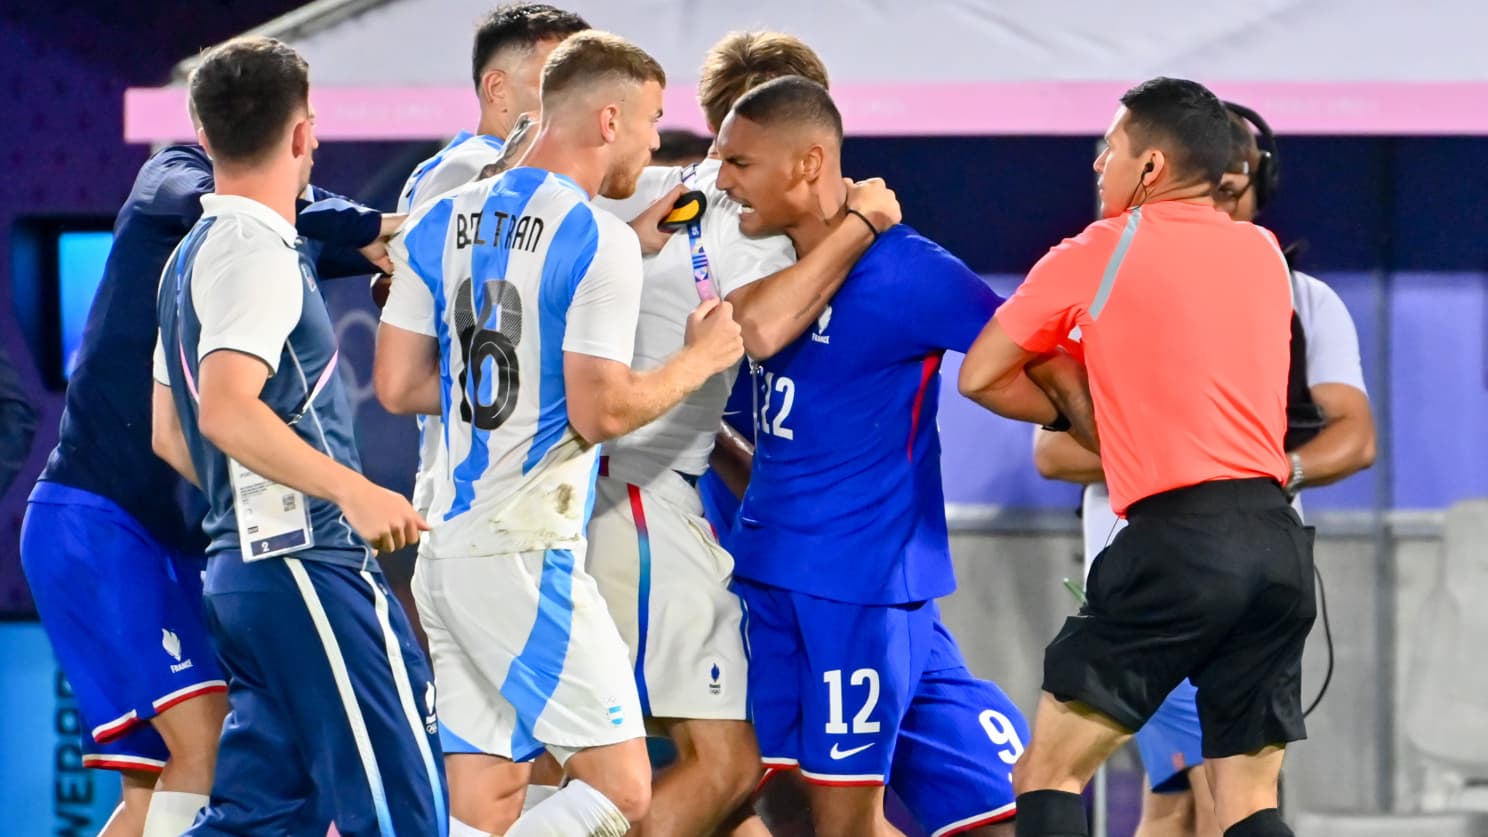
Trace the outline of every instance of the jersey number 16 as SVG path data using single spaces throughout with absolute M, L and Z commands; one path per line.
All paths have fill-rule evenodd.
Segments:
M 519 367 L 517 350 L 522 334 L 522 302 L 517 287 L 503 280 L 493 280 L 483 283 L 479 316 L 475 314 L 474 283 L 467 278 L 458 289 L 455 301 L 456 346 L 461 353 L 462 367 L 459 377 L 461 399 L 459 407 L 461 419 L 478 429 L 488 431 L 498 429 L 516 409 L 519 389 Z

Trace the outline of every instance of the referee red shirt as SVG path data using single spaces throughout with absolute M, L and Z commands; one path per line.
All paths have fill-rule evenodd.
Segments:
M 1283 448 L 1292 304 L 1288 268 L 1273 235 L 1259 226 L 1235 221 L 1211 205 L 1164 200 L 1091 224 L 1083 233 L 1056 246 L 1039 261 L 1013 296 L 1001 306 L 995 317 L 1016 344 L 1031 352 L 1050 352 L 1078 328 L 1088 371 L 1112 507 L 1121 516 L 1133 502 L 1160 492 L 1213 480 L 1269 477 L 1284 483 L 1290 469 Z

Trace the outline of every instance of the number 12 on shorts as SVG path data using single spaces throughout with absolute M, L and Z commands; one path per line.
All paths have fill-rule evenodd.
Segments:
M 843 670 L 839 669 L 823 672 L 823 678 L 828 690 L 828 720 L 825 726 L 825 732 L 830 735 L 859 734 L 871 734 L 880 732 L 880 722 L 869 720 L 878 702 L 880 694 L 880 679 L 875 669 L 861 668 L 852 672 L 848 683 L 859 690 L 866 685 L 866 694 L 859 710 L 855 715 L 850 729 L 844 718 Z

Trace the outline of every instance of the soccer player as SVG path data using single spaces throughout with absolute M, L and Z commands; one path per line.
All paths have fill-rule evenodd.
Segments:
M 212 165 L 204 149 L 195 145 L 169 145 L 144 163 L 114 225 L 114 242 L 93 303 L 67 391 L 57 445 L 30 496 L 21 535 L 21 561 L 48 637 L 79 701 L 90 731 L 83 733 L 84 765 L 121 772 L 125 799 L 105 829 L 106 837 L 135 837 L 147 833 L 179 835 L 206 801 L 226 704 L 224 679 L 208 641 L 201 603 L 204 500 L 151 450 L 151 378 L 139 372 L 149 363 L 157 332 L 154 302 L 162 266 L 202 213 L 201 198 L 213 190 Z M 321 240 L 302 243 L 323 276 L 367 275 L 386 257 L 384 237 L 403 220 L 356 206 L 315 186 L 297 201 L 299 233 Z M 79 586 L 84 575 L 101 582 Z
M 431 513 L 436 526 L 421 554 L 413 585 L 438 675 L 442 736 L 457 745 L 447 759 L 458 834 L 505 831 L 527 780 L 523 762 L 547 748 L 573 780 L 516 820 L 507 835 L 621 835 L 646 815 L 651 781 L 638 698 L 623 642 L 584 565 L 584 533 L 594 496 L 597 445 L 655 419 L 741 357 L 742 340 L 728 303 L 706 302 L 688 316 L 686 346 L 653 371 L 631 371 L 643 271 L 639 243 L 629 226 L 591 204 L 594 195 L 627 198 L 655 146 L 665 73 L 646 52 L 611 34 L 575 34 L 553 51 L 543 72 L 541 125 L 523 166 L 458 190 L 425 207 L 392 244 L 397 270 L 379 336 L 375 373 L 379 398 L 393 411 L 443 413 L 449 475 L 437 485 Z
M 295 248 L 294 201 L 307 182 L 316 143 L 308 97 L 308 68 L 300 55 L 276 40 L 254 37 L 234 39 L 207 52 L 191 77 L 190 94 L 213 165 L 215 192 L 201 199 L 203 214 L 162 272 L 157 312 L 161 330 L 154 363 L 153 442 L 157 452 L 208 496 L 205 604 L 215 650 L 229 681 L 228 703 L 210 801 L 189 834 L 306 833 L 306 811 L 334 819 L 342 835 L 445 834 L 446 800 L 432 704 L 433 680 L 402 609 L 382 578 L 373 551 L 400 548 L 427 527 L 404 498 L 361 476 L 350 407 L 336 365 L 335 337 L 309 261 Z
M 605 445 L 588 536 L 588 566 L 628 646 L 645 717 L 677 744 L 678 760 L 657 780 L 652 811 L 639 833 L 662 836 L 711 834 L 759 783 L 759 757 L 747 710 L 747 659 L 740 628 L 743 615 L 738 597 L 729 588 L 733 562 L 705 517 L 696 484 L 708 464 L 724 406 L 738 371 L 736 366 L 719 375 L 655 422 Z M 745 346 L 756 359 L 775 353 L 783 325 L 765 321 L 795 318 L 798 332 L 811 323 L 874 237 L 863 224 L 845 225 L 798 264 L 788 236 L 748 237 L 740 231 L 741 207 L 715 186 L 720 163 L 716 157 L 688 167 L 648 167 L 631 200 L 597 202 L 627 220 L 658 199 L 668 208 L 683 187 L 703 192 L 707 207 L 696 227 L 674 235 L 646 260 L 633 367 L 639 371 L 656 368 L 683 347 L 687 313 L 703 298 L 718 296 L 733 304 L 735 319 L 746 325 Z M 731 33 L 709 50 L 698 92 L 714 129 L 749 84 L 798 73 L 826 84 L 826 71 L 818 57 L 801 40 L 777 32 Z M 898 221 L 898 204 L 881 180 L 854 186 L 848 203 L 884 228 Z
M 755 464 L 734 536 L 736 588 L 747 605 L 751 703 L 763 761 L 773 767 L 799 767 L 809 786 L 815 829 L 822 837 L 897 834 L 883 816 L 884 786 L 891 783 L 920 823 L 933 834 L 1007 834 L 1014 807 L 1010 769 L 1023 750 L 1027 727 L 1017 709 L 995 685 L 972 678 L 934 600 L 954 590 L 941 484 L 936 409 L 942 353 L 965 350 L 1001 300 L 960 261 L 904 225 L 879 230 L 850 207 L 840 170 L 841 118 L 826 89 L 809 79 L 788 76 L 756 87 L 738 100 L 720 129 L 718 186 L 745 207 L 740 226 L 745 234 L 786 233 L 803 260 L 842 224 L 868 228 L 876 240 L 808 329 L 757 366 Z M 1052 422 L 1056 409 L 1037 387 L 1025 380 L 1025 418 Z
M 1295 478 L 1288 490 L 1336 482 L 1372 465 L 1376 437 L 1362 372 L 1356 327 L 1336 292 L 1316 278 L 1295 270 L 1291 272 L 1294 309 L 1288 384 L 1288 425 L 1285 446 L 1294 465 L 1300 462 L 1301 478 Z M 1194 686 L 1185 678 L 1135 736 L 1148 779 L 1138 837 L 1219 837 L 1212 792 L 1202 765 L 1202 741 Z M 1232 158 L 1214 193 L 1214 203 L 1237 221 L 1252 222 L 1277 194 L 1279 160 L 1270 129 L 1259 115 L 1240 105 L 1226 103 L 1231 112 Z M 1112 512 L 1099 458 L 1065 434 L 1036 430 L 1034 459 L 1044 477 L 1086 484 L 1082 521 L 1085 533 L 1086 570 L 1122 524 Z
M 963 366 L 960 388 L 997 413 L 1009 414 L 1004 384 L 1030 357 L 1055 347 L 1078 328 L 1095 406 L 1102 461 L 1114 512 L 1130 523 L 1094 561 L 1088 581 L 1088 602 L 1046 649 L 1042 695 L 1030 748 L 1017 768 L 1019 835 L 1086 835 L 1089 830 L 1079 792 L 1104 760 L 1152 715 L 1186 676 L 1195 684 L 1205 763 L 1214 790 L 1217 821 L 1227 837 L 1291 835 L 1277 810 L 1277 780 L 1286 743 L 1304 737 L 1299 669 L 1304 641 L 1315 617 L 1311 532 L 1303 528 L 1283 488 L 1289 472 L 1284 446 L 1292 291 L 1286 261 L 1270 232 L 1220 212 L 1213 197 L 1232 155 L 1230 114 L 1212 93 L 1197 83 L 1158 77 L 1125 93 L 1096 162 L 1103 218 L 1046 254 L 978 339 Z
M 400 193 L 398 212 L 411 212 L 444 193 L 475 180 L 485 167 L 500 159 L 507 140 L 523 114 L 536 115 L 540 107 L 539 86 L 542 68 L 549 54 L 565 38 L 590 26 L 578 15 L 541 3 L 515 3 L 497 7 L 477 27 L 472 53 L 472 73 L 481 111 L 475 134 L 463 130 L 440 151 L 414 168 Z M 443 477 L 443 465 L 437 458 L 442 447 L 442 433 L 439 416 L 418 416 L 420 436 L 419 461 L 413 496 L 414 508 L 426 515 L 436 482 Z

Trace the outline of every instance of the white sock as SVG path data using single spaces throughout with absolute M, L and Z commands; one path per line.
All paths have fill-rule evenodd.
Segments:
M 157 790 L 151 796 L 151 800 L 143 830 L 143 837 L 179 837 L 191 827 L 201 809 L 208 804 L 209 796 L 201 794 Z
M 554 786 L 533 784 L 527 786 L 523 809 L 523 814 L 549 798 L 559 791 L 559 786 Z
M 624 837 L 630 827 L 628 820 L 610 800 L 594 788 L 579 780 L 573 780 L 531 810 L 522 814 L 505 837 Z
M 449 837 L 492 837 L 488 832 L 471 826 L 451 816 L 449 826 Z

